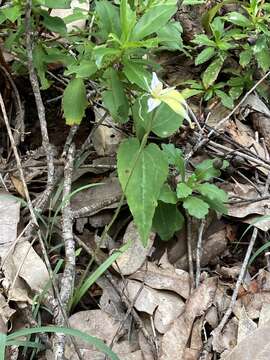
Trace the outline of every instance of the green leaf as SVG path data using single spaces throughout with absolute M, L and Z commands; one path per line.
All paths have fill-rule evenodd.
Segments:
M 204 86 L 206 89 L 215 82 L 223 65 L 224 61 L 224 59 L 220 57 L 216 59 L 207 67 L 208 68 L 204 71 L 202 79 Z
M 203 34 L 199 34 L 198 36 L 197 34 L 192 42 L 196 44 L 201 45 L 213 47 L 217 46 L 216 45 L 216 43 L 212 40 L 209 39 L 207 35 Z
M 170 19 L 176 11 L 177 7 L 174 5 L 158 4 L 147 11 L 142 16 L 137 23 L 133 31 L 132 36 L 133 39 L 138 40 L 142 39 L 156 32 L 162 28 Z
M 101 340 L 95 337 L 89 335 L 76 329 L 62 327 L 52 326 L 45 326 L 41 327 L 22 329 L 17 331 L 7 336 L 7 346 L 9 341 L 14 339 L 39 333 L 63 333 L 71 336 L 78 337 L 82 340 L 93 346 L 98 350 L 109 356 L 111 360 L 119 360 L 118 356 Z
M 220 189 L 215 185 L 213 184 L 205 183 L 197 186 L 196 189 L 197 190 L 204 196 L 209 198 L 211 200 L 216 200 L 222 202 L 224 202 L 228 200 L 228 196 L 226 192 L 224 190 Z
M 46 7 L 53 9 L 68 9 L 70 8 L 71 0 L 40 0 L 39 3 L 40 3 Z
M 129 207 L 132 214 L 143 244 L 146 246 L 151 229 L 153 217 L 162 186 L 167 178 L 168 172 L 168 164 L 164 154 L 156 144 L 151 144 L 140 150 L 140 142 L 136 139 L 128 139 L 120 144 L 117 156 L 117 168 L 120 183 L 126 196 Z
M 53 32 L 58 33 L 63 36 L 66 34 L 67 30 L 65 23 L 60 17 L 54 16 L 50 16 L 46 11 L 42 10 L 40 12 L 43 17 L 42 24 L 49 30 Z
M 97 67 L 95 63 L 91 62 L 88 60 L 83 60 L 78 64 L 73 64 L 67 67 L 69 68 L 65 71 L 65 75 L 68 76 L 74 74 L 77 76 L 75 77 L 85 78 L 89 78 L 94 74 L 96 73 L 97 69 Z
M 131 244 L 132 243 L 128 242 L 125 244 L 119 249 L 115 251 L 89 276 L 83 283 L 80 288 L 76 289 L 76 290 L 72 299 L 72 308 L 74 309 L 81 299 L 89 289 L 101 276 L 119 257 L 120 256 L 128 249 Z
M 5 333 L 1 332 L 0 333 L 0 360 L 5 360 L 5 353 L 6 349 L 7 335 Z
M 183 49 L 183 44 L 181 36 L 182 29 L 180 23 L 178 22 L 171 22 L 162 27 L 156 32 L 158 37 L 159 43 L 162 45 L 163 49 L 171 50 L 171 51 L 175 50 L 179 50 Z
M 168 184 L 164 184 L 162 187 L 158 200 L 163 201 L 161 202 L 172 204 L 176 204 L 177 202 L 177 197 L 175 192 L 173 191 L 172 190 Z
M 96 46 L 93 50 L 93 55 L 96 60 L 96 64 L 98 68 L 102 68 L 101 67 L 103 64 L 103 58 L 106 58 L 106 61 L 108 57 L 112 59 L 113 59 L 120 55 L 121 51 L 120 49 L 110 48 L 106 47 L 106 45 L 99 45 L 101 46 Z
M 222 17 L 216 17 L 213 21 L 210 26 L 213 34 L 216 40 L 219 40 L 222 36 L 224 32 L 224 21 L 220 18 Z
M 256 61 L 257 59 L 258 64 L 265 72 L 269 70 L 270 66 L 270 58 L 269 53 L 270 55 L 270 50 L 268 49 L 264 49 L 259 52 L 255 53 Z
M 6 19 L 12 22 L 15 22 L 21 15 L 21 9 L 19 5 L 13 5 L 15 6 L 8 7 L 1 9 L 1 12 L 5 15 Z
M 133 84 L 135 84 L 141 88 L 146 91 L 148 91 L 148 85 L 151 81 L 151 76 L 150 74 L 145 68 L 142 64 L 136 62 L 129 59 L 124 61 L 124 66 L 123 71 L 128 80 Z
M 186 198 L 190 195 L 192 194 L 192 188 L 191 188 L 186 184 L 183 182 L 179 183 L 178 182 L 176 190 L 177 196 L 179 199 Z
M 188 6 L 189 4 L 189 6 L 196 5 L 204 4 L 206 1 L 204 0 L 183 0 L 182 5 Z
M 213 57 L 216 51 L 215 52 L 215 48 L 211 47 L 209 47 L 205 49 L 199 54 L 198 55 L 195 60 L 195 64 L 196 66 L 201 64 L 207 61 Z
M 191 196 L 186 199 L 185 199 L 183 203 L 183 207 L 187 210 L 190 215 L 193 216 L 198 219 L 203 219 L 208 214 L 209 206 L 206 202 L 194 196 Z
M 163 203 L 164 202 L 159 202 L 157 207 L 155 213 L 153 220 L 153 229 L 157 232 L 161 239 L 165 241 L 171 239 L 174 233 L 182 228 L 184 223 L 184 218 L 178 209 L 176 205 Z
M 174 165 L 177 169 L 179 172 L 182 178 L 183 181 L 185 177 L 185 164 L 184 159 L 182 155 L 182 151 L 178 148 L 175 147 L 174 144 L 162 144 L 162 149 L 167 159 L 169 165 Z
M 62 105 L 64 113 L 64 116 L 68 125 L 80 124 L 84 116 L 86 107 L 87 109 L 87 101 L 85 85 L 82 78 L 76 78 L 71 80 L 64 91 Z
M 107 79 L 110 90 L 105 91 L 102 95 L 104 105 L 109 111 L 115 121 L 122 123 L 128 122 L 129 105 L 128 100 L 124 91 L 123 84 L 119 79 L 118 72 L 112 68 L 109 68 L 104 75 Z
M 226 20 L 238 26 L 242 27 L 247 28 L 252 25 L 252 22 L 246 17 L 240 13 L 238 12 L 232 12 L 228 14 L 225 17 Z
M 119 10 L 119 9 L 110 2 L 106 0 L 101 0 L 103 1 L 96 1 L 96 10 L 100 32 L 105 41 L 107 39 L 109 34 L 113 33 L 120 37 L 121 33 Z
M 228 108 L 231 109 L 234 107 L 234 102 L 232 98 L 223 91 L 219 90 L 215 90 L 216 95 L 220 98 L 223 105 Z
M 221 174 L 220 170 L 215 168 L 213 164 L 214 164 L 215 159 L 208 159 L 206 160 L 205 160 L 196 166 L 195 174 L 198 181 L 207 181 L 213 178 L 213 177 L 217 177 Z
M 121 39 L 124 42 L 128 40 L 129 40 L 131 33 L 132 32 L 136 22 L 136 12 L 131 9 L 129 5 L 128 0 L 121 0 L 120 5 L 120 14 L 121 28 L 122 32 Z
M 248 49 L 247 49 L 241 52 L 239 56 L 239 62 L 242 67 L 246 67 L 250 62 L 252 58 L 253 53 L 251 48 L 250 48 Z
M 211 200 L 207 197 L 203 197 L 202 195 L 201 199 L 209 204 L 210 208 L 215 211 L 222 214 L 227 214 L 228 212 L 228 210 L 224 204 L 224 203 L 217 200 Z
M 34 47 L 33 52 L 33 59 L 34 65 L 37 71 L 38 76 L 41 83 L 41 90 L 45 90 L 49 88 L 50 84 L 50 83 L 46 77 L 46 72 L 47 68 L 45 63 L 46 54 L 43 48 L 40 44 L 38 44 Z

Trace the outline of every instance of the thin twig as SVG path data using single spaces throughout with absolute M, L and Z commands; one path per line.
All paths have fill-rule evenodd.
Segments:
M 73 233 L 72 214 L 70 204 L 70 197 L 72 180 L 73 166 L 74 161 L 75 147 L 71 145 L 68 152 L 66 165 L 64 171 L 63 197 L 62 222 L 62 231 L 65 248 L 65 260 L 66 258 L 65 266 L 61 282 L 60 295 L 62 305 L 67 313 L 69 302 L 73 295 L 75 274 L 75 243 L 73 237 Z M 65 338 L 65 334 L 55 334 L 54 349 L 54 355 L 56 360 L 61 360 L 64 358 Z M 58 326 L 64 326 L 65 320 L 60 312 L 55 320 Z
M 186 212 L 186 216 L 187 240 L 187 245 L 188 261 L 190 280 L 190 285 L 191 290 L 194 289 L 194 271 L 193 267 L 192 248 L 192 221 L 189 215 Z
M 79 125 L 73 125 L 70 129 L 69 133 L 66 140 L 63 150 L 62 155 L 61 157 L 65 158 L 67 155 L 69 148 L 72 143 L 74 137 L 79 128 Z
M 202 243 L 203 233 L 205 225 L 205 220 L 202 220 L 200 225 L 198 235 L 198 239 L 196 251 L 196 270 L 195 285 L 196 289 L 199 285 L 200 281 L 200 273 L 201 269 L 200 264 L 201 260 L 202 248 Z
M 248 264 L 251 254 L 253 248 L 257 237 L 258 232 L 258 228 L 254 227 L 253 231 L 248 247 L 238 278 L 233 292 L 229 306 L 224 315 L 219 325 L 218 326 L 212 333 L 213 336 L 217 336 L 221 333 L 229 318 L 232 313 L 234 307 L 236 302 L 239 290 L 245 275 Z
M 42 207 L 46 204 L 54 186 L 54 166 L 53 159 L 54 161 L 53 150 L 49 140 L 46 117 L 45 113 L 45 109 L 41 95 L 38 79 L 36 73 L 34 66 L 33 60 L 32 37 L 31 18 L 32 4 L 32 0 L 26 0 L 25 21 L 26 45 L 27 54 L 28 60 L 28 68 L 30 81 L 34 95 L 37 108 L 38 116 L 40 124 L 42 139 L 42 145 L 46 154 L 48 170 L 47 181 L 47 186 L 45 190 L 42 195 L 42 197 L 36 207 Z

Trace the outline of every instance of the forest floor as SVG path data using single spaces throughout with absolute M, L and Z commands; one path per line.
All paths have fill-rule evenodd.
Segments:
M 104 124 L 96 124 L 101 115 L 89 108 L 80 126 L 70 127 L 66 125 L 61 112 L 61 96 L 63 89 L 63 74 L 57 66 L 52 71 L 55 82 L 51 88 L 41 92 L 45 111 L 48 139 L 43 140 L 33 91 L 27 76 L 3 76 L 6 85 L 1 102 L 2 114 L 9 117 L 17 100 L 24 119 L 23 136 L 0 121 L 0 245 L 1 257 L 0 332 L 8 334 L 30 327 L 59 325 L 78 330 L 103 340 L 121 360 L 222 359 L 232 360 L 269 359 L 270 327 L 270 242 L 269 236 L 270 222 L 270 129 L 269 124 L 270 110 L 255 90 L 262 79 L 269 86 L 268 79 L 259 78 L 252 89 L 244 94 L 235 107 L 230 110 L 214 100 L 206 104 L 195 96 L 188 102 L 200 124 L 200 129 L 181 128 L 168 141 L 188 155 L 190 169 L 203 160 L 216 158 L 228 161 L 229 165 L 214 182 L 230 196 L 226 204 L 228 214 L 220 215 L 212 210 L 204 221 L 187 217 L 185 226 L 168 241 L 163 241 L 152 231 L 146 248 L 142 244 L 126 202 L 119 207 L 122 192 L 116 169 L 116 151 L 120 143 L 132 130 L 127 126 L 115 126 L 109 117 Z M 159 63 L 163 68 L 161 76 L 168 85 L 177 86 L 187 79 L 199 79 L 200 70 L 194 68 L 193 62 L 182 54 L 164 52 L 159 55 Z M 53 341 L 63 341 L 44 332 L 33 336 L 20 336 L 21 340 L 37 344 L 37 349 L 11 345 L 6 353 L 6 359 L 53 359 Z M 66 335 L 65 358 L 100 360 L 106 357 L 84 340 Z M 202 31 L 200 21 L 204 8 L 199 6 L 194 12 L 184 9 L 176 16 L 183 26 L 185 43 Z M 69 286 L 68 266 L 75 268 L 75 289 L 68 314 L 62 315 L 59 298 Z M 71 262 L 62 242 L 73 239 L 76 252 L 75 264 Z M 55 173 L 53 182 L 48 181 L 48 153 L 44 145 L 49 144 Z M 66 155 L 72 142 L 76 148 L 75 162 Z M 122 253 L 118 249 L 131 240 L 131 246 Z M 116 209 L 118 214 L 103 238 L 104 230 L 112 222 Z M 12 57 L 5 53 L 7 63 L 12 62 Z M 73 193 L 64 192 L 70 185 Z

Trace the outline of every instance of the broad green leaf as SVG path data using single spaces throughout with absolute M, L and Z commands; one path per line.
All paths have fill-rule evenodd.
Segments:
M 147 97 L 137 99 L 133 107 L 133 115 L 136 127 L 144 128 L 146 131 L 151 125 L 151 131 L 160 137 L 165 138 L 170 136 L 177 131 L 182 124 L 183 118 L 178 114 L 172 110 L 169 106 L 162 102 L 154 112 L 148 113 Z
M 136 24 L 132 34 L 132 38 L 138 40 L 142 39 L 156 32 L 162 28 L 170 19 L 176 11 L 177 7 L 174 5 L 161 4 L 151 8 L 143 14 L 143 15 Z
M 227 94 L 223 91 L 219 90 L 216 90 L 215 92 L 218 97 L 220 98 L 223 105 L 228 108 L 231 109 L 234 107 L 234 102 L 232 98 Z
M 65 90 L 63 96 L 62 107 L 64 112 L 64 116 L 68 125 L 80 124 L 84 116 L 86 107 L 88 103 L 87 101 L 85 83 L 84 85 L 83 79 L 79 78 L 75 78 L 70 81 Z
M 214 165 L 214 159 L 207 159 L 197 165 L 195 170 L 195 174 L 198 181 L 207 181 L 213 178 L 213 177 L 217 177 L 221 174 L 220 170 L 215 168 Z
M 183 49 L 183 44 L 181 36 L 182 29 L 180 23 L 178 22 L 171 22 L 162 27 L 156 32 L 158 37 L 159 42 L 162 47 L 169 50 L 179 50 Z
M 54 16 L 50 16 L 46 11 L 42 10 L 41 9 L 41 14 L 43 17 L 42 24 L 49 30 L 53 32 L 58 33 L 63 36 L 66 34 L 67 30 L 65 23 L 60 17 Z
M 209 207 L 213 210 L 214 210 L 219 213 L 223 214 L 227 214 L 228 213 L 228 209 L 227 208 L 224 204 L 223 202 L 216 200 L 211 200 L 207 197 L 202 196 L 201 199 L 206 202 L 208 203 Z
M 178 182 L 176 190 L 177 196 L 180 199 L 187 198 L 188 196 L 192 194 L 192 188 L 191 188 L 186 184 L 183 182 L 179 183 Z
M 197 34 L 192 42 L 199 45 L 203 45 L 213 47 L 217 46 L 216 45 L 216 43 L 212 40 L 209 39 L 207 35 L 203 34 L 199 34 L 198 36 Z
M 226 20 L 238 26 L 242 27 L 247 28 L 252 25 L 252 22 L 245 16 L 238 12 L 231 12 L 225 16 Z
M 199 65 L 207 61 L 213 57 L 215 53 L 216 52 L 214 47 L 207 47 L 209 48 L 205 48 L 200 54 L 199 53 L 195 60 L 195 65 Z
M 243 92 L 243 90 L 244 88 L 240 86 L 236 87 L 237 86 L 233 87 L 229 90 L 229 94 L 233 100 L 235 100 L 239 98 Z
M 256 61 L 257 59 L 258 64 L 265 72 L 269 70 L 270 66 L 270 58 L 269 53 L 270 55 L 270 49 L 264 49 L 259 52 L 255 53 Z
M 10 7 L 9 6 L 5 8 L 1 9 L 2 14 L 3 13 L 7 20 L 14 22 L 20 17 L 21 13 L 22 13 L 21 8 L 19 5 L 15 5 Z
M 88 60 L 83 60 L 78 64 L 73 64 L 69 66 L 65 72 L 65 74 L 66 76 L 74 74 L 76 75 L 76 77 L 86 78 L 90 78 L 92 75 L 96 73 L 97 69 L 97 67 L 95 63 L 91 62 Z
M 168 184 L 164 184 L 162 187 L 158 200 L 163 201 L 161 202 L 172 204 L 176 204 L 177 202 L 177 197 L 175 192 L 173 191 L 172 190 Z
M 46 7 L 53 9 L 68 9 L 70 8 L 71 0 L 39 0 L 39 4 L 40 3 Z
M 106 40 L 109 34 L 113 33 L 120 37 L 121 33 L 119 10 L 119 9 L 110 2 L 106 0 L 101 0 L 103 1 L 96 1 L 96 11 L 98 19 L 97 20 L 100 28 L 100 32 L 105 40 Z
M 46 77 L 46 71 L 47 69 L 45 60 L 46 56 L 46 54 L 43 48 L 40 44 L 38 44 L 34 47 L 33 52 L 33 59 L 34 65 L 37 71 L 38 76 L 41 83 L 41 90 L 45 90 L 49 88 L 50 84 L 50 83 Z
M 130 82 L 135 84 L 144 90 L 147 91 L 149 90 L 147 84 L 149 84 L 151 80 L 151 76 L 149 72 L 147 71 L 143 65 L 134 61 L 130 60 L 125 60 L 124 62 L 124 66 L 123 71 L 125 75 Z
M 185 178 L 185 164 L 184 159 L 182 155 L 182 151 L 178 148 L 175 147 L 174 144 L 162 144 L 162 149 L 168 161 L 169 166 L 170 165 L 174 165 L 177 169 L 181 175 L 183 182 Z
M 222 36 L 224 32 L 224 22 L 221 17 L 216 17 L 213 21 L 210 26 L 213 34 L 216 40 L 220 39 Z
M 172 204 L 167 204 L 161 201 L 160 200 L 157 206 L 153 220 L 153 229 L 157 232 L 161 239 L 165 241 L 171 239 L 174 233 L 182 228 L 184 223 L 184 217 L 177 208 L 177 206 Z
M 220 57 L 216 59 L 207 67 L 208 68 L 204 71 L 202 79 L 204 86 L 206 89 L 215 82 L 222 68 L 224 61 L 224 59 Z
M 102 68 L 101 67 L 103 64 L 103 59 L 104 57 L 106 61 L 108 57 L 111 58 L 115 58 L 120 55 L 121 52 L 120 49 L 110 48 L 106 47 L 106 45 L 99 45 L 101 46 L 96 46 L 93 50 L 93 55 L 96 60 L 96 64 L 98 68 Z
M 80 288 L 76 289 L 72 301 L 72 308 L 75 308 L 76 306 L 84 295 L 90 288 L 102 275 L 124 252 L 128 249 L 131 244 L 132 243 L 128 242 L 125 244 L 119 249 L 114 252 L 99 266 L 98 267 L 83 283 Z
M 197 190 L 204 196 L 209 198 L 211 200 L 216 200 L 222 202 L 224 202 L 228 200 L 228 196 L 226 192 L 224 190 L 220 189 L 215 185 L 213 184 L 205 183 L 197 186 L 196 189 Z
M 134 27 L 136 22 L 136 12 L 131 9 L 128 0 L 121 0 L 120 5 L 120 14 L 121 28 L 122 32 L 121 39 L 124 42 L 128 40 L 129 40 L 130 35 L 133 30 Z
M 188 211 L 189 215 L 193 216 L 198 219 L 203 219 L 208 214 L 209 206 L 206 202 L 194 196 L 191 196 L 186 199 L 185 199 L 183 203 L 183 207 Z
M 252 58 L 253 53 L 251 48 L 250 48 L 248 49 L 247 49 L 241 52 L 239 56 L 239 62 L 242 67 L 246 67 L 250 62 Z
M 128 122 L 129 104 L 126 95 L 124 91 L 123 84 L 120 80 L 117 71 L 110 67 L 106 72 L 105 76 L 107 80 L 108 86 L 110 90 L 105 91 L 102 95 L 103 102 L 105 106 L 109 111 L 115 121 L 122 123 Z
M 168 172 L 168 164 L 164 154 L 157 145 L 152 143 L 140 150 L 140 142 L 136 139 L 128 139 L 120 144 L 117 156 L 117 167 L 120 184 L 126 196 L 129 207 L 132 214 L 143 244 L 146 246 L 151 229 L 153 217 L 160 193 L 162 187 L 167 178 Z
M 77 337 L 84 341 L 90 345 L 95 347 L 98 350 L 109 356 L 111 360 L 119 360 L 118 356 L 101 340 L 95 337 L 89 335 L 76 329 L 68 328 L 64 327 L 50 326 L 45 326 L 41 327 L 22 329 L 8 335 L 7 338 L 7 346 L 9 342 L 21 337 L 28 336 L 33 334 L 44 333 L 62 333 L 66 335 Z

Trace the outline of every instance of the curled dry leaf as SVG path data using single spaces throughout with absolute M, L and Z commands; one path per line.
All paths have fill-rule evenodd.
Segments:
M 89 335 L 94 336 L 104 341 L 108 346 L 111 343 L 121 323 L 122 322 L 116 321 L 102 310 L 90 310 L 88 311 L 83 311 L 76 313 L 69 318 L 70 327 L 82 331 Z M 138 343 L 130 344 L 126 339 L 121 341 L 113 346 L 112 350 L 118 355 L 120 360 L 143 360 L 141 351 L 138 348 Z M 87 343 L 77 337 L 76 342 L 82 354 L 83 359 L 88 360 L 88 359 L 99 360 L 104 360 L 104 355 L 97 351 Z M 78 358 L 73 347 L 70 343 L 66 345 L 65 352 L 66 359 L 77 360 Z M 123 330 L 119 335 L 122 337 L 124 336 Z
M 147 285 L 154 289 L 162 290 L 166 290 L 174 292 L 186 299 L 188 298 L 190 291 L 190 286 L 189 275 L 186 271 L 179 269 L 175 269 L 175 267 L 168 262 L 167 258 L 167 254 L 165 254 L 166 258 L 163 256 L 158 266 L 154 263 L 150 262 L 147 265 L 147 269 L 141 269 L 136 272 L 129 277 L 132 279 L 143 281 Z
M 182 299 L 177 295 L 168 292 L 162 291 L 158 291 L 145 286 L 139 282 L 132 280 L 128 280 L 126 287 L 128 295 L 131 301 L 133 301 L 136 299 L 134 306 L 138 311 L 147 313 L 154 316 L 154 323 L 157 330 L 161 333 L 165 333 L 168 329 L 173 321 L 183 312 L 184 307 L 184 303 Z
M 71 206 L 73 211 L 79 210 L 83 207 L 90 205 L 94 207 L 107 201 L 112 201 L 111 205 L 99 208 L 95 213 L 97 213 L 105 209 L 109 208 L 113 208 L 117 207 L 118 201 L 122 194 L 122 191 L 118 179 L 115 177 L 109 177 L 109 178 L 102 180 L 102 184 L 83 190 L 79 192 L 71 198 Z
M 229 351 L 227 350 L 231 350 L 236 344 L 237 340 L 238 320 L 234 317 L 235 318 L 230 319 L 223 329 L 222 333 L 216 333 L 214 332 L 212 333 L 213 337 L 212 344 L 213 350 L 219 353 L 223 353 Z
M 237 343 L 241 342 L 244 338 L 250 334 L 255 330 L 257 329 L 257 324 L 249 318 L 244 307 L 241 310 L 238 326 L 238 332 L 237 339 Z
M 113 266 L 116 271 L 120 271 L 124 275 L 128 275 L 132 274 L 142 267 L 146 259 L 153 244 L 155 236 L 155 233 L 151 232 L 149 237 L 148 242 L 146 247 L 144 247 L 141 241 L 140 236 L 136 227 L 133 221 L 128 225 L 123 240 L 124 243 L 131 242 L 131 246 L 121 256 Z
M 96 151 L 99 156 L 105 156 L 112 155 L 116 154 L 117 149 L 120 143 L 123 139 L 125 137 L 123 132 L 116 128 L 114 122 L 108 114 L 106 117 L 107 118 L 102 121 L 102 125 L 98 126 L 93 134 L 92 139 L 93 145 Z M 98 123 L 106 114 L 104 110 L 100 108 L 94 108 L 95 116 L 95 121 Z
M 224 357 L 224 360 L 269 360 L 270 344 L 270 323 L 268 322 L 263 326 L 255 330 L 247 336 L 239 343 L 235 347 L 231 352 Z
M 192 327 L 196 317 L 203 315 L 206 310 L 212 305 L 215 295 L 217 287 L 217 282 L 216 278 L 209 278 L 204 281 L 191 295 L 186 304 L 184 311 L 181 316 L 177 318 L 169 329 L 164 335 L 161 344 L 161 355 L 160 360 L 170 360 L 174 358 L 177 353 L 177 359 L 182 359 L 189 338 L 191 333 Z

